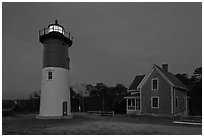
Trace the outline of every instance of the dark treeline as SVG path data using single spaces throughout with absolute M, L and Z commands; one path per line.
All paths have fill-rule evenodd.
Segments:
M 81 111 L 83 112 L 92 111 L 113 111 L 116 113 L 125 113 L 126 111 L 126 101 L 123 97 L 127 95 L 127 89 L 124 85 L 120 84 L 117 84 L 113 87 L 109 87 L 106 85 L 102 83 L 98 83 L 94 86 L 89 84 L 87 85 L 86 86 L 86 91 L 90 92 L 88 97 L 84 97 L 80 95 L 80 94 L 73 91 L 71 87 L 71 106 L 72 112 L 76 112 L 79 111 L 79 106 L 81 107 Z
M 40 91 L 36 91 L 30 95 L 28 99 L 24 99 L 10 100 L 3 100 L 2 103 L 2 107 L 3 111 L 2 112 L 2 116 L 15 116 L 16 113 L 37 113 L 39 112 L 40 104 Z
M 187 86 L 189 90 L 187 94 L 188 94 L 189 98 L 189 111 L 190 115 L 200 115 L 201 117 L 202 113 L 202 67 L 198 67 L 200 68 L 196 68 L 193 73 L 192 76 L 188 76 L 190 75 L 184 73 L 180 74 L 179 73 L 175 75 L 182 83 Z
M 128 95 L 127 90 L 127 89 L 124 85 L 120 84 L 116 84 L 115 86 L 111 87 L 108 86 L 102 83 L 97 83 L 95 86 L 88 84 L 85 89 L 87 91 L 90 93 L 89 96 L 84 97 L 75 91 L 71 88 L 70 87 L 71 97 L 71 111 L 74 112 L 79 112 L 79 105 L 81 109 L 81 112 L 94 111 L 114 111 L 115 113 L 119 113 L 123 114 L 126 113 L 126 101 L 123 97 Z M 195 69 L 191 77 L 187 74 L 183 73 L 181 74 L 179 73 L 175 75 L 182 83 L 188 87 L 189 91 L 188 90 L 189 102 L 189 109 L 190 115 L 202 115 L 202 67 L 200 67 Z M 16 112 L 37 112 L 39 111 L 40 103 L 40 91 L 37 91 L 30 95 L 28 99 L 10 100 L 3 100 L 2 103 L 2 108 L 5 109 L 11 109 L 11 108 Z
M 36 91 L 32 93 L 28 98 L 29 99 L 25 99 L 9 100 L 3 100 L 2 103 L 2 108 L 5 109 L 11 109 L 15 111 L 16 112 L 37 112 L 39 111 L 40 103 L 40 91 Z
M 71 97 L 71 111 L 74 112 L 79 112 L 79 105 L 81 108 L 81 112 L 94 111 L 113 111 L 116 113 L 126 113 L 126 101 L 123 97 L 127 95 L 127 89 L 124 85 L 120 84 L 115 84 L 117 85 L 113 87 L 109 87 L 102 83 L 98 83 L 94 86 L 90 84 L 86 85 L 86 90 L 90 93 L 88 97 L 84 97 L 82 96 L 71 88 L 70 87 Z M 22 113 L 29 112 L 39 112 L 40 106 L 40 91 L 36 91 L 30 95 L 28 99 L 8 100 L 3 100 L 3 106 L 2 104 L 3 109 L 7 109 L 11 108 L 16 112 L 24 112 Z

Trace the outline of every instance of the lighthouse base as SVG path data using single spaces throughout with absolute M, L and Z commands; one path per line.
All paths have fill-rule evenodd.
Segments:
M 61 116 L 44 116 L 36 115 L 36 119 L 72 119 L 73 117 L 73 115 Z

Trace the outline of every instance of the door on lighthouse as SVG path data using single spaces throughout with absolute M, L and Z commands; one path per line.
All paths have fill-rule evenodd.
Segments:
M 66 116 L 67 114 L 67 102 L 63 102 L 63 116 Z

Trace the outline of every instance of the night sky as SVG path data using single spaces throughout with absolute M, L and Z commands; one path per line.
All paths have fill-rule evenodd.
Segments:
M 146 74 L 154 63 L 160 66 L 164 63 L 168 63 L 170 71 L 174 73 L 186 73 L 190 75 L 193 73 L 194 69 L 202 65 L 202 3 L 137 3 L 132 3 L 2 3 L 2 85 L 3 99 L 27 98 L 33 92 L 40 89 L 42 64 L 42 46 L 39 40 L 38 31 L 58 19 L 59 24 L 65 27 L 67 32 L 69 30 L 74 37 L 74 45 L 70 48 L 71 70 L 71 85 L 83 83 L 96 85 L 100 81 L 109 86 L 113 86 L 117 83 L 123 84 L 128 88 L 136 74 Z

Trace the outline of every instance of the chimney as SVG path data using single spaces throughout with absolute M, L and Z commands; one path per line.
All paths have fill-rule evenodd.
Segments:
M 162 68 L 164 71 L 168 71 L 168 64 L 162 64 Z

